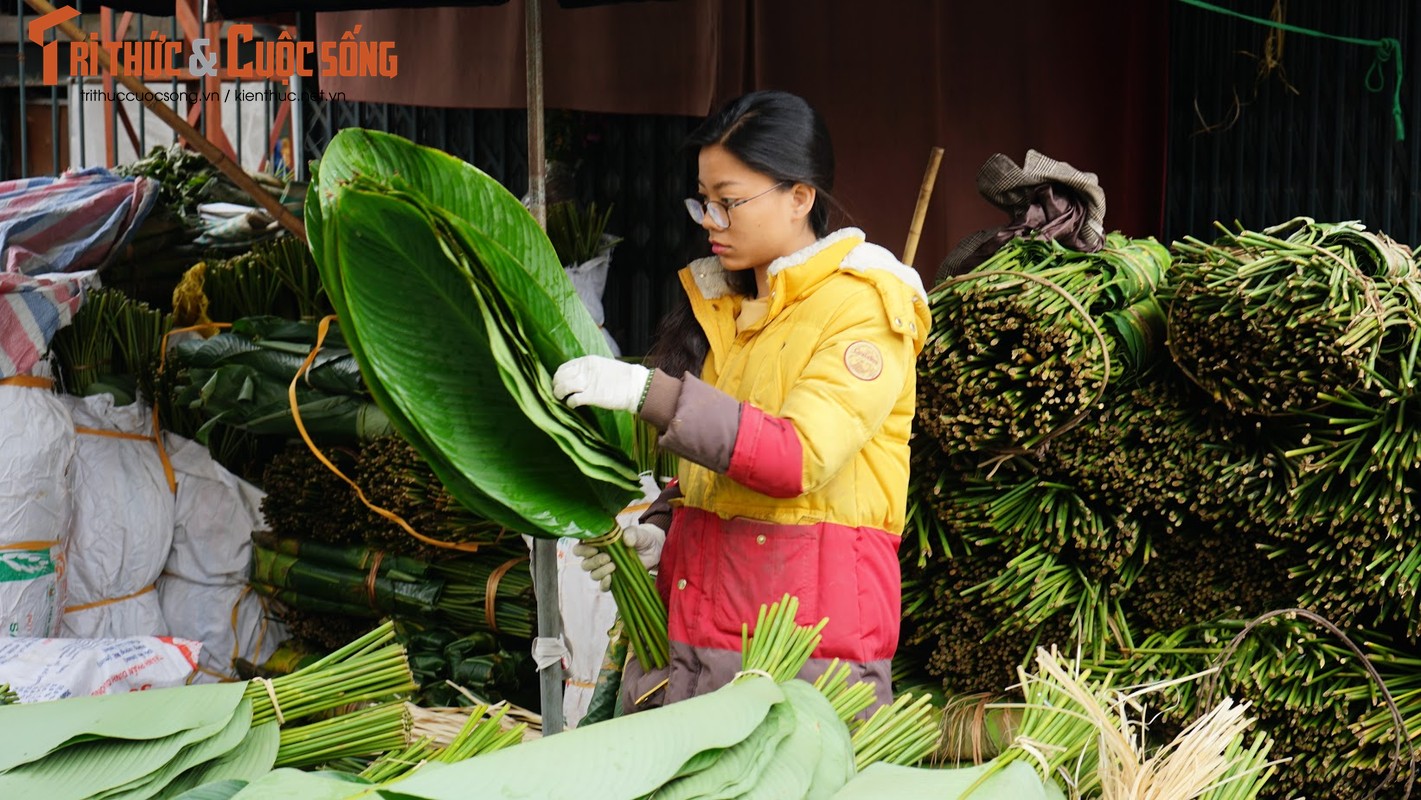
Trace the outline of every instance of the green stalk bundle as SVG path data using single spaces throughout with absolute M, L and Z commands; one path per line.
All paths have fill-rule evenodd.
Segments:
M 272 721 L 287 723 L 352 704 L 381 700 L 415 689 L 402 646 L 392 643 L 394 636 L 393 624 L 385 623 L 354 641 L 296 672 L 267 680 L 254 680 L 247 685 L 243 696 L 252 703 L 252 722 L 253 726 Z
M 291 590 L 316 598 L 353 605 L 364 603 L 375 609 L 402 616 L 431 615 L 445 583 L 436 579 L 399 580 L 390 573 L 372 575 L 369 570 L 352 570 L 317 560 L 313 557 L 296 557 L 257 546 L 253 550 L 251 581 Z
M 209 262 L 203 276 L 203 292 L 208 298 L 208 317 L 214 321 L 229 322 L 245 317 L 274 314 L 281 303 L 284 287 L 280 274 L 254 253 L 247 253 L 225 260 Z
M 373 503 L 402 517 L 423 535 L 442 541 L 465 544 L 472 543 L 507 546 L 509 542 L 523 550 L 523 542 L 500 525 L 468 510 L 452 495 L 414 448 L 398 436 L 380 437 L 361 448 L 352 476 Z M 408 551 L 432 560 L 438 550 L 412 539 L 401 529 L 381 519 L 381 524 L 367 528 L 366 541 L 390 550 Z
M 114 317 L 129 300 L 120 291 L 109 289 L 96 289 L 88 293 L 69 325 L 59 330 L 51 343 L 59 362 L 63 384 L 70 393 L 81 395 L 102 375 L 112 372 L 114 349 L 113 333 Z
M 882 706 L 866 721 L 855 726 L 851 735 L 856 769 L 861 771 L 872 764 L 880 762 L 904 765 L 913 765 L 921 762 L 937 750 L 941 736 L 940 714 L 931 706 L 932 696 L 916 697 L 910 694 L 902 694 L 890 705 Z
M 431 562 L 431 570 L 445 582 L 445 589 L 436 603 L 437 614 L 461 630 L 490 630 L 486 612 L 486 601 L 493 573 L 508 564 L 511 559 L 521 560 L 526 554 L 493 550 Z M 536 608 L 531 575 L 526 563 L 519 563 L 503 570 L 494 588 L 494 632 L 531 642 L 536 628 Z
M 403 702 L 392 702 L 355 711 L 307 725 L 282 727 L 275 767 L 307 767 L 347 758 L 374 756 L 406 747 L 411 725 L 410 714 Z
M 312 456 L 305 444 L 293 444 L 274 455 L 264 471 L 262 484 L 266 493 L 261 502 L 262 513 L 272 531 L 281 536 L 295 536 L 333 544 L 364 544 L 365 532 L 376 526 L 389 524 L 366 509 L 349 486 Z M 327 454 L 345 472 L 354 461 L 354 455 L 344 450 L 334 450 Z
M 1222 235 L 1211 245 L 1191 237 L 1173 246 L 1180 255 L 1171 290 L 1164 298 L 1169 310 L 1169 347 L 1177 364 L 1214 398 L 1236 413 L 1262 415 L 1311 412 L 1326 404 L 1330 395 L 1378 387 L 1378 361 L 1385 337 L 1393 327 L 1408 324 L 1404 298 L 1393 281 L 1411 278 L 1414 271 L 1409 252 L 1381 234 L 1368 233 L 1357 223 L 1318 224 L 1304 217 L 1258 232 L 1220 228 Z M 1408 384 L 1411 366 L 1409 359 L 1400 378 Z
M 1152 294 L 1169 263 L 1167 250 L 1152 240 L 1129 240 L 1111 233 L 1105 250 L 1095 254 L 1076 253 L 1051 242 L 1013 240 L 973 272 L 947 280 L 930 293 L 933 327 L 920 360 L 918 415 L 920 428 L 947 453 L 965 452 L 1007 456 L 1032 452 L 1084 419 L 1109 385 L 1128 380 L 1152 363 L 1164 318 Z
M 611 588 L 611 592 L 626 626 L 629 643 L 640 664 L 647 669 L 660 669 L 669 663 L 668 617 L 666 607 L 656 590 L 655 582 L 634 549 L 619 538 L 603 548 L 616 566 Z
M 742 624 L 742 670 L 765 672 L 779 683 L 793 679 L 803 668 L 822 639 L 821 632 L 829 621 L 826 617 L 810 627 L 797 626 L 796 619 L 799 603 L 798 598 L 785 594 L 781 600 L 761 607 L 756 621 L 752 627 L 749 623 Z
M 1220 620 L 1151 635 L 1128 653 L 1116 654 L 1089 665 L 1092 674 L 1138 681 L 1158 681 L 1199 672 L 1221 664 L 1220 672 L 1211 681 L 1230 695 L 1250 702 L 1262 729 L 1272 738 L 1272 756 L 1289 760 L 1273 777 L 1265 797 L 1326 797 L 1341 800 L 1398 796 L 1408 768 L 1403 750 L 1399 754 L 1395 719 L 1355 652 L 1297 620 L 1273 618 L 1240 641 L 1230 654 L 1225 646 L 1250 624 L 1245 620 Z M 1395 699 L 1408 735 L 1421 728 L 1421 706 L 1416 702 L 1420 660 L 1377 632 L 1363 631 L 1350 634 Z M 1206 683 L 1190 681 L 1161 688 L 1162 727 L 1175 730 L 1216 700 Z

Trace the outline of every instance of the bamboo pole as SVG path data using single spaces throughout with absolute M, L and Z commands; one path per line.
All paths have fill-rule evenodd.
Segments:
M 932 147 L 928 165 L 920 189 L 906 244 L 903 253 L 902 261 L 905 265 L 912 266 L 921 234 L 923 224 L 944 150 L 940 147 Z
M 172 109 L 157 100 L 143 99 L 144 106 L 186 139 L 192 146 L 294 235 L 306 241 L 305 225 L 287 209 L 272 195 L 230 159 L 216 146 Z M 100 48 L 98 55 L 102 66 L 138 97 L 142 99 L 147 89 L 137 77 L 118 74 L 113 68 L 108 53 Z M 81 30 L 70 22 L 64 22 L 57 27 L 73 41 L 84 42 L 87 38 Z M 45 0 L 26 0 L 27 5 L 42 15 L 56 12 L 56 7 Z

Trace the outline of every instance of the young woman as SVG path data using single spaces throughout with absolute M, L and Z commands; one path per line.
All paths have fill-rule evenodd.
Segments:
M 702 694 L 726 684 L 740 668 L 741 624 L 754 623 L 759 607 L 789 594 L 798 596 L 800 625 L 828 618 L 822 642 L 800 677 L 817 678 L 835 657 L 852 664 L 855 678 L 874 683 L 880 703 L 891 701 L 890 664 L 899 637 L 900 581 L 897 553 L 905 516 L 916 357 L 930 327 L 926 296 L 919 276 L 855 228 L 827 230 L 834 163 L 828 132 L 816 112 L 799 96 L 766 90 L 733 101 L 694 133 L 689 144 L 699 148 L 699 197 L 685 201 L 692 219 L 705 230 L 714 256 L 695 261 L 680 272 L 689 310 L 667 316 L 647 368 L 593 355 L 575 359 L 557 369 L 553 389 L 569 406 L 589 405 L 638 413 L 661 430 L 659 444 L 682 457 L 679 479 L 625 536 L 650 567 L 659 561 L 658 589 L 668 604 L 671 657 L 667 675 L 642 675 L 632 663 L 624 676 L 623 705 L 639 709 Z M 607 556 L 584 547 L 584 568 L 604 580 L 612 569 Z

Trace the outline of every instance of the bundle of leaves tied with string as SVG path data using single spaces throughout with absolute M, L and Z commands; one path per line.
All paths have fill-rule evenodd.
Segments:
M 1111 233 L 1102 252 L 1078 253 L 1051 242 L 1014 239 L 973 272 L 946 280 L 930 293 L 934 326 L 919 361 L 918 427 L 947 451 L 1007 455 L 1033 452 L 1086 416 L 1108 386 L 1129 379 L 1150 364 L 1162 335 L 1163 313 L 1152 295 L 1170 262 L 1167 250 L 1153 240 L 1133 240 Z

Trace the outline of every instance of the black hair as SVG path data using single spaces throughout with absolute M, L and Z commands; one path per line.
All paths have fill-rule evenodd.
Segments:
M 821 117 L 802 97 L 782 91 L 757 91 L 742 96 L 725 105 L 690 134 L 684 147 L 696 150 L 718 144 L 754 170 L 784 184 L 802 183 L 816 189 L 816 198 L 808 220 L 816 238 L 828 234 L 835 165 L 830 135 Z M 684 373 L 699 374 L 708 350 L 708 340 L 692 314 L 688 300 L 682 292 L 679 301 L 662 320 L 646 361 L 677 378 Z M 753 272 L 727 273 L 731 287 L 740 294 L 753 295 L 755 291 Z

